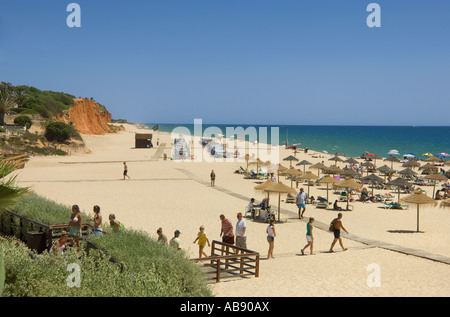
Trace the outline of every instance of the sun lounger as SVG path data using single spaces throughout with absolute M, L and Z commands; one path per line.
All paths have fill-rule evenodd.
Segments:
M 287 203 L 294 203 L 296 202 L 296 198 L 293 196 L 287 196 L 286 200 L 284 201 Z
M 385 209 L 399 209 L 404 210 L 409 208 L 409 205 L 403 205 L 393 202 L 389 203 L 383 202 L 383 205 L 385 205 Z

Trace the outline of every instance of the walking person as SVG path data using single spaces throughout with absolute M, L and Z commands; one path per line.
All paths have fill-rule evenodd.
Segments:
M 162 228 L 158 228 L 157 231 L 158 239 L 156 240 L 164 245 L 167 245 L 167 238 L 163 233 Z
M 329 252 L 334 252 L 333 249 L 337 241 L 339 241 L 339 243 L 342 249 L 342 251 L 346 251 L 348 249 L 344 247 L 340 233 L 341 229 L 345 231 L 348 235 L 348 232 L 344 227 L 342 223 L 342 213 L 339 213 L 337 218 L 336 218 L 332 221 L 330 225 L 330 229 L 333 229 L 334 237 L 334 239 L 331 245 Z
M 221 223 L 221 228 L 220 237 L 222 237 L 222 242 L 233 245 L 234 243 L 234 237 L 233 226 L 230 220 L 229 220 L 222 214 L 220 215 Z
M 296 204 L 298 208 L 299 219 L 303 219 L 303 215 L 306 209 L 306 204 L 307 194 L 305 193 L 303 188 L 300 188 L 300 190 L 296 198 Z
M 206 246 L 206 242 L 210 248 L 210 243 L 204 231 L 204 226 L 200 226 L 199 231 L 196 238 L 193 243 L 195 244 L 198 240 L 199 252 L 199 258 L 201 258 L 203 254 L 206 257 L 208 257 L 206 253 L 203 251 L 205 246 Z
M 123 162 L 124 169 L 123 174 L 123 180 L 124 178 L 124 181 L 127 176 L 129 180 L 130 178 L 127 173 L 128 173 L 128 168 L 126 162 Z
M 88 220 L 94 222 L 94 226 L 92 230 L 92 234 L 94 234 L 98 236 L 102 236 L 103 235 L 102 222 L 102 216 L 100 212 L 100 208 L 97 204 L 93 207 L 94 217 Z
M 307 231 L 306 235 L 307 245 L 305 245 L 301 251 L 302 255 L 304 255 L 304 251 L 309 247 L 310 247 L 310 254 L 313 255 L 314 255 L 313 250 L 313 240 L 314 242 L 313 233 L 313 226 L 314 218 L 310 217 L 309 220 L 309 222 L 307 224 Z
M 174 237 L 170 240 L 169 245 L 175 249 L 177 250 L 181 250 L 180 244 L 181 246 L 181 241 L 179 237 L 180 237 L 181 232 L 178 230 L 177 229 L 174 233 Z
M 245 220 L 243 220 L 243 217 L 241 212 L 240 211 L 237 215 L 238 220 L 236 224 L 236 246 L 242 248 L 247 249 L 246 240 L 246 230 L 247 226 Z
M 69 232 L 68 234 L 69 238 L 74 239 L 76 244 L 77 250 L 78 254 L 79 253 L 80 247 L 80 239 L 82 236 L 81 230 L 82 226 L 82 216 L 78 205 L 73 205 L 72 208 L 72 213 L 70 217 L 69 224 Z
M 214 170 L 212 170 L 210 174 L 211 187 L 214 187 L 215 185 L 215 180 L 216 176 Z
M 276 236 L 275 225 L 275 221 L 272 219 L 266 229 L 267 236 L 267 240 L 269 244 L 268 256 L 266 257 L 269 259 L 274 259 L 273 253 L 274 247 L 274 239 Z

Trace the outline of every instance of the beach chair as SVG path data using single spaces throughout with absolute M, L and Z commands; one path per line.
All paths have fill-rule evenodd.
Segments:
M 383 205 L 385 206 L 385 209 L 397 209 L 404 210 L 409 208 L 409 205 L 403 205 L 393 202 L 388 203 L 384 202 L 383 201 Z
M 340 195 L 338 201 L 341 202 L 346 202 L 347 200 L 347 192 L 343 191 L 339 193 L 341 194 Z
M 294 203 L 296 202 L 296 198 L 294 196 L 290 196 L 288 195 L 285 201 L 287 203 Z
M 316 201 L 315 205 L 317 207 L 315 208 L 327 209 L 330 204 L 331 203 L 329 203 L 325 201 Z

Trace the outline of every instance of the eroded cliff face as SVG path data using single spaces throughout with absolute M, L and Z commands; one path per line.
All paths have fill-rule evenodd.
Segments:
M 100 109 L 100 105 L 93 100 L 81 98 L 76 98 L 73 105 L 63 114 L 56 117 L 55 120 L 64 122 L 68 124 L 72 124 L 77 131 L 82 134 L 93 135 L 101 135 L 113 132 L 110 126 L 107 124 L 111 122 L 111 114 L 105 109 Z

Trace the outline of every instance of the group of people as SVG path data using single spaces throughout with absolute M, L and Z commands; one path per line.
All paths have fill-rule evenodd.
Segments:
M 450 198 L 450 189 L 448 188 L 444 188 L 440 190 L 436 190 L 435 199 L 436 200 L 441 200 L 445 199 Z
M 72 246 L 75 245 L 79 254 L 80 240 L 82 236 L 83 218 L 80 209 L 78 205 L 73 205 L 72 207 L 68 225 L 68 232 L 64 230 L 62 232 L 62 236 L 58 239 L 54 241 L 51 251 L 55 254 L 63 253 L 66 248 L 66 244 L 68 243 Z M 92 228 L 89 233 L 94 235 L 101 236 L 105 233 L 103 232 L 102 219 L 103 221 L 102 215 L 100 211 L 100 206 L 96 205 L 93 208 L 94 216 L 87 221 L 93 222 Z M 124 226 L 121 222 L 117 220 L 114 214 L 109 214 L 109 222 L 113 232 L 117 231 L 124 227 Z

